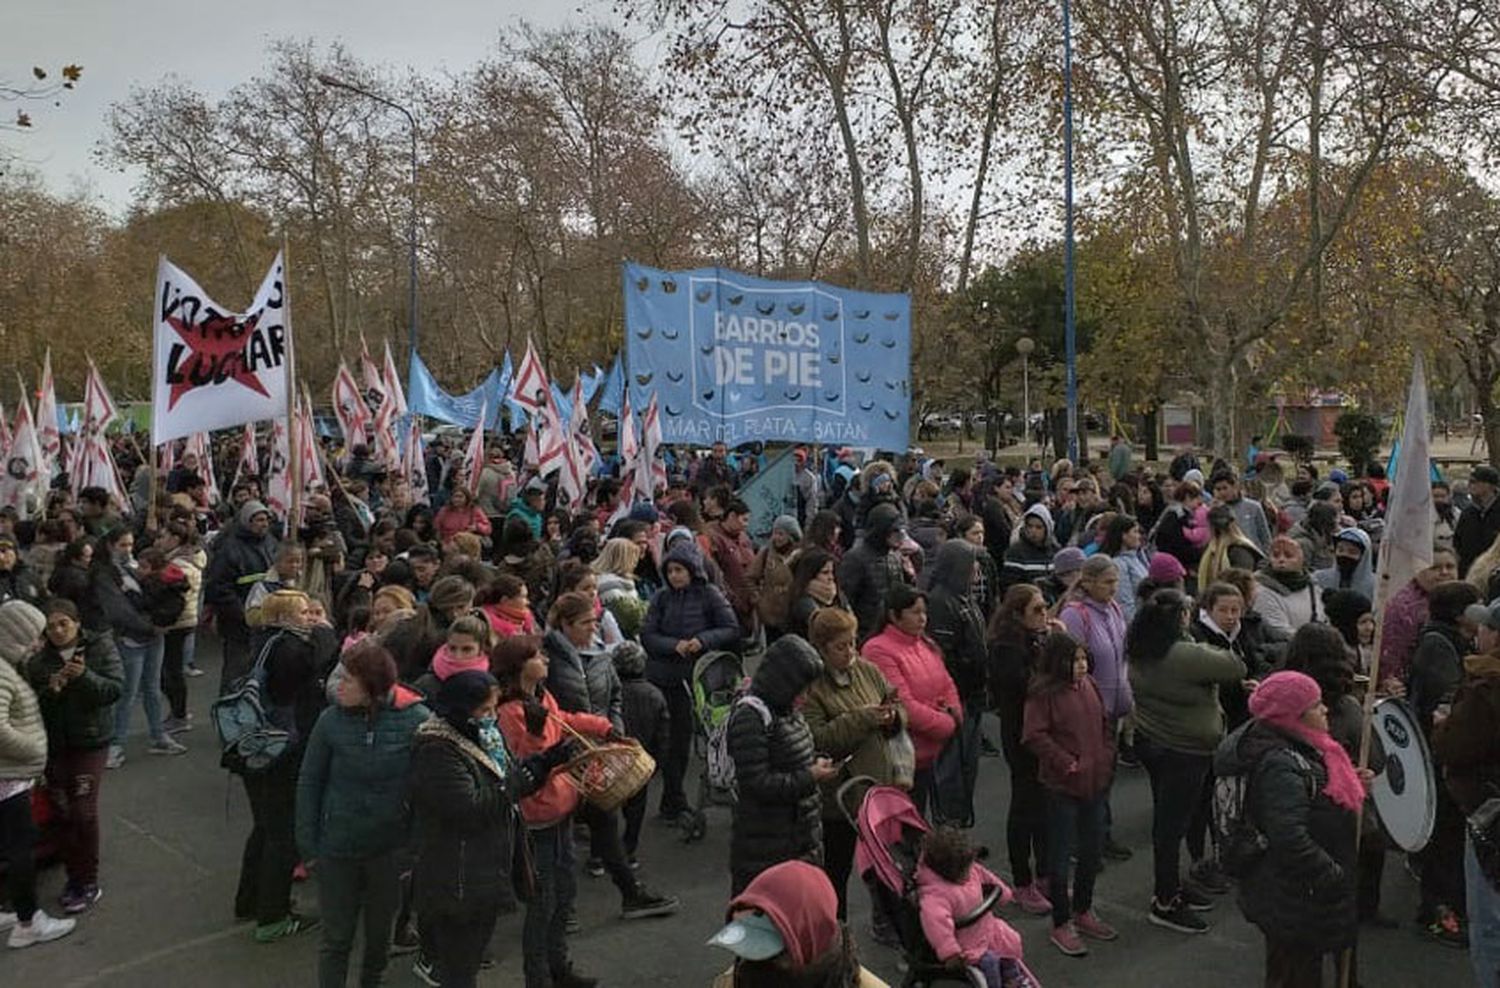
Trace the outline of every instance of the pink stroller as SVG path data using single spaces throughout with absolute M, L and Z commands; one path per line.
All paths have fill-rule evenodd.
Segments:
M 876 785 L 867 777 L 856 777 L 843 784 L 838 791 L 838 805 L 858 834 L 854 867 L 869 888 L 875 909 L 880 910 L 897 934 L 907 969 L 901 988 L 919 988 L 942 982 L 968 983 L 976 988 L 986 988 L 985 976 L 975 967 L 959 974 L 942 966 L 922 932 L 916 876 L 922 839 L 931 829 L 905 790 L 896 787 Z M 966 927 L 993 911 L 1005 892 L 1002 885 L 987 886 L 984 900 L 956 925 Z M 855 816 L 849 813 L 848 800 L 856 790 L 868 785 Z M 1022 969 L 1037 988 L 1041 984 L 1023 964 Z

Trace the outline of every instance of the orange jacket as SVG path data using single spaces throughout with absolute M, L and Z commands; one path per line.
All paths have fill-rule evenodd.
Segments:
M 538 753 L 565 739 L 562 722 L 581 735 L 592 738 L 603 738 L 612 728 L 607 718 L 591 714 L 561 711 L 551 693 L 543 689 L 539 698 L 549 715 L 539 736 L 527 731 L 522 700 L 510 700 L 501 705 L 498 712 L 499 727 L 515 759 L 519 761 Z M 561 821 L 576 809 L 580 799 L 578 790 L 562 771 L 555 771 L 535 793 L 520 800 L 523 819 L 529 826 L 546 827 Z

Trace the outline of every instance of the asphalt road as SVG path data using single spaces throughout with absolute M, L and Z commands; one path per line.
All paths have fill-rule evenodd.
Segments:
M 301 986 L 315 984 L 317 933 L 267 947 L 253 943 L 250 926 L 232 922 L 232 896 L 249 815 L 242 789 L 217 764 L 216 744 L 205 719 L 209 692 L 219 679 L 213 643 L 200 643 L 200 663 L 210 674 L 190 682 L 199 729 L 183 736 L 190 753 L 176 758 L 146 755 L 144 736 L 133 738 L 123 768 L 107 774 L 102 787 L 104 899 L 67 939 L 21 951 L 0 951 L 0 986 L 150 986 Z M 1100 878 L 1097 907 L 1123 934 L 1117 943 L 1098 945 L 1087 959 L 1066 959 L 1046 942 L 1047 919 L 1014 914 L 1011 918 L 1026 940 L 1028 961 L 1047 988 L 1193 986 L 1249 986 L 1261 984 L 1263 941 L 1227 897 L 1208 916 L 1214 927 L 1204 936 L 1185 936 L 1149 926 L 1144 916 L 1150 890 L 1149 791 L 1144 772 L 1125 769 L 1113 796 L 1117 838 L 1138 851 L 1132 861 L 1110 866 Z M 725 955 L 702 944 L 722 920 L 728 885 L 727 856 L 728 810 L 711 811 L 709 836 L 702 844 L 683 845 L 672 830 L 648 820 L 641 855 L 646 880 L 681 897 L 685 908 L 673 918 L 626 922 L 618 918 L 619 897 L 606 879 L 581 878 L 578 910 L 584 930 L 571 941 L 576 965 L 612 988 L 704 988 L 725 964 Z M 1361 946 L 1361 982 L 1368 988 L 1432 985 L 1454 988 L 1474 984 L 1464 953 L 1422 939 L 1410 921 L 1416 902 L 1416 885 L 1395 854 L 1388 858 L 1385 884 L 1386 910 L 1405 922 L 1399 931 L 1367 931 Z M 997 851 L 992 868 L 1005 875 L 1003 824 L 1008 791 L 1004 761 L 995 757 L 982 764 L 977 838 Z M 502 919 L 493 944 L 499 964 L 480 979 L 488 986 L 519 986 L 519 915 Z M 869 942 L 867 897 L 855 890 L 853 920 L 866 966 L 898 985 L 897 955 Z M 417 984 L 408 957 L 394 959 L 386 984 L 400 986 Z M 43 905 L 53 912 L 63 879 L 59 868 L 43 874 Z M 315 911 L 316 890 L 311 882 L 297 890 L 303 909 Z

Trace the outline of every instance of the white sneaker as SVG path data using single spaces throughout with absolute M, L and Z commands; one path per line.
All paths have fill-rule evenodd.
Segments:
M 54 918 L 39 908 L 29 925 L 17 924 L 11 931 L 8 941 L 8 947 L 18 949 L 58 939 L 72 932 L 76 925 L 76 921 L 69 918 Z
M 148 750 L 149 754 L 179 755 L 186 752 L 187 748 L 170 735 L 165 735 L 161 738 L 150 743 Z
M 125 755 L 123 746 L 109 745 L 105 766 L 107 770 L 117 769 L 125 762 Z
M 0 910 L 0 933 L 8 930 L 17 925 L 19 921 L 17 913 L 9 911 Z

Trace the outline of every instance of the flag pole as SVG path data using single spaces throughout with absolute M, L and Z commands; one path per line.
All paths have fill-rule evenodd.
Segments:
M 156 494 L 157 472 L 156 456 L 158 427 L 156 411 L 159 368 L 159 352 L 158 327 L 152 316 L 147 316 L 151 343 L 152 425 L 149 445 L 153 451 L 146 464 L 149 479 L 146 529 L 149 533 L 157 531 L 158 511 Z M 165 255 L 159 254 L 158 271 L 153 293 L 160 291 L 162 284 L 162 267 L 166 260 Z M 159 310 L 161 299 L 156 299 L 152 309 L 153 314 Z
M 296 418 L 297 396 L 297 385 L 293 328 L 290 309 L 289 270 L 289 247 L 287 237 L 283 234 L 282 244 L 283 320 L 285 331 L 287 388 L 287 418 L 289 458 L 288 469 L 291 482 L 290 499 L 284 537 L 293 537 L 300 518 L 302 492 L 300 434 Z

